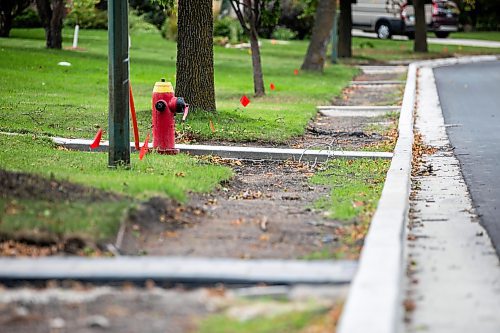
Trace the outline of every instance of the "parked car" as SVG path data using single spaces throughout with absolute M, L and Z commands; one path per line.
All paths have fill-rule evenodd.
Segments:
M 394 35 L 405 35 L 412 39 L 414 38 L 415 22 L 414 9 L 410 1 L 398 0 L 359 0 L 352 5 L 353 27 L 369 32 L 375 32 L 378 38 L 385 39 L 391 38 Z M 459 10 L 457 5 L 452 0 L 432 0 L 431 4 L 425 5 L 425 14 L 427 26 L 427 30 L 435 33 L 438 38 L 445 38 L 449 36 L 450 32 L 454 32 L 458 30 L 458 20 Z

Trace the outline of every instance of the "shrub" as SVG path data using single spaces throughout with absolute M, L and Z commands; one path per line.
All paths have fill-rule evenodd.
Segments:
M 96 0 L 74 0 L 69 2 L 67 6 L 69 11 L 65 21 L 65 25 L 70 26 L 74 26 L 77 24 L 84 29 L 107 29 L 107 12 L 95 8 L 96 4 L 100 1 Z
M 213 31 L 214 38 L 219 37 L 223 37 L 228 38 L 229 42 L 233 44 L 245 41 L 247 41 L 247 37 L 244 32 L 243 29 L 238 21 L 229 17 L 225 17 L 214 20 L 214 33 Z
M 144 19 L 144 15 L 138 15 L 137 11 L 131 10 L 133 11 L 129 11 L 129 18 L 128 16 L 129 24 L 129 28 L 131 32 L 149 32 L 158 31 L 157 27 L 153 24 L 148 22 Z
M 284 27 L 278 27 L 273 31 L 272 36 L 272 38 L 279 40 L 291 40 L 297 37 L 297 33 L 288 28 Z
M 30 8 L 25 9 L 21 14 L 14 18 L 13 23 L 13 27 L 20 28 L 37 28 L 42 27 L 42 24 L 39 17 L 37 13 L 34 9 Z
M 296 38 L 301 39 L 307 38 L 311 35 L 314 22 L 314 16 L 316 1 L 314 0 L 281 0 L 281 14 L 278 22 L 279 26 L 285 27 L 296 33 Z
M 162 37 L 168 40 L 178 41 L 177 40 L 178 35 L 177 20 L 177 16 L 175 12 L 168 16 L 166 17 L 163 24 L 161 28 L 161 33 Z

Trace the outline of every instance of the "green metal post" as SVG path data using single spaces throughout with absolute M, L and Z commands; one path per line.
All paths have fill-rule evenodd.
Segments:
M 122 165 L 126 166 L 130 165 L 129 110 L 129 74 L 128 19 L 128 0 L 108 0 L 108 7 L 109 71 L 109 160 L 108 164 L 110 168 L 118 165 Z
M 332 45 L 331 62 L 335 64 L 336 62 L 337 64 L 338 56 L 338 26 L 339 16 L 339 12 L 338 9 L 335 13 L 334 22 L 332 30 Z

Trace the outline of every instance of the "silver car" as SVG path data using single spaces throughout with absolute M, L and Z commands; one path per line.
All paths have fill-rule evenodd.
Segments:
M 369 32 L 376 32 L 378 38 L 385 39 L 391 38 L 394 35 L 405 35 L 412 39 L 414 38 L 414 26 L 415 22 L 413 6 L 409 2 L 402 0 L 359 0 L 352 5 L 353 27 Z M 425 13 L 427 26 L 427 30 L 435 32 L 436 36 L 442 38 L 447 37 L 450 32 L 458 31 L 458 17 L 459 11 L 457 6 L 453 1 L 447 0 L 433 0 L 431 4 L 425 5 Z

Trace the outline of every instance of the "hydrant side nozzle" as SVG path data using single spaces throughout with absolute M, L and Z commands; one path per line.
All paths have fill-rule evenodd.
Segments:
M 164 100 L 160 100 L 155 103 L 155 109 L 160 112 L 162 112 L 166 110 L 167 108 L 167 104 Z
M 184 99 L 185 98 L 179 97 L 178 96 L 176 101 L 175 108 L 175 112 L 178 113 L 184 113 L 184 111 L 186 107 L 186 103 Z

